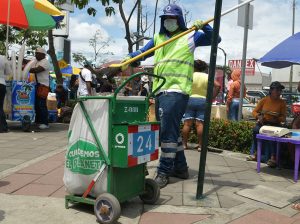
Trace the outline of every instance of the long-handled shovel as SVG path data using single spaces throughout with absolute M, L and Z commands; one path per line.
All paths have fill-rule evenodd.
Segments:
M 146 51 L 141 54 L 126 61 L 122 63 L 118 64 L 112 64 L 108 67 L 120 67 L 128 65 L 137 60 L 149 54 L 158 49 L 175 40 L 197 29 L 196 28 L 195 25 L 187 30 L 179 34 L 160 44 Z M 255 0 L 248 0 L 220 14 L 223 16 L 245 5 Z M 204 26 L 205 25 L 213 21 L 214 19 L 214 17 L 203 22 Z

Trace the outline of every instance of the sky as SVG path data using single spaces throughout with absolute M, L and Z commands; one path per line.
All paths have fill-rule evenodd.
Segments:
M 92 47 L 89 46 L 89 40 L 99 29 L 104 40 L 114 41 L 106 50 L 113 52 L 114 55 L 109 56 L 108 61 L 124 58 L 128 52 L 127 49 L 127 43 L 124 38 L 125 34 L 124 24 L 118 11 L 117 5 L 113 4 L 116 9 L 116 15 L 109 17 L 106 16 L 102 5 L 98 2 L 92 0 L 89 4 L 97 9 L 97 15 L 94 17 L 88 15 L 85 10 L 81 10 L 75 9 L 74 13 L 70 13 L 69 34 L 69 38 L 71 41 L 71 52 L 82 52 L 87 58 L 91 58 L 92 54 Z M 292 0 L 255 0 L 250 4 L 254 7 L 253 20 L 253 29 L 248 31 L 247 52 L 247 59 L 260 58 L 279 43 L 291 35 L 292 35 Z M 226 53 L 226 60 L 242 59 L 244 34 L 244 28 L 237 25 L 238 9 L 221 18 L 220 33 L 222 40 L 219 45 Z M 188 11 L 188 27 L 191 27 L 193 21 L 200 19 L 204 21 L 214 17 L 215 4 L 215 0 L 176 0 L 177 4 L 182 7 L 184 11 Z M 209 62 L 210 58 L 210 47 L 198 47 L 195 53 L 195 58 Z M 149 13 L 149 19 L 153 20 L 155 0 L 142 0 L 142 4 Z M 300 11 L 300 0 L 296 0 L 295 25 L 295 33 L 300 31 L 299 17 Z M 238 0 L 223 0 L 222 7 L 222 12 L 232 8 L 238 4 Z M 217 65 L 224 65 L 224 53 L 220 50 L 217 51 Z M 134 0 L 125 0 L 124 4 L 127 17 L 132 7 Z M 136 13 L 134 13 L 130 24 L 131 32 L 136 32 Z M 161 15 L 163 7 L 168 4 L 168 0 L 159 0 L 158 15 Z M 270 72 L 270 69 L 263 66 L 258 66 L 262 72 Z M 145 34 L 150 37 L 153 37 L 153 29 L 151 29 Z M 152 64 L 153 59 L 149 59 L 142 64 Z M 158 17 L 156 28 L 157 31 L 160 25 L 160 20 Z M 213 27 L 213 21 L 209 24 Z

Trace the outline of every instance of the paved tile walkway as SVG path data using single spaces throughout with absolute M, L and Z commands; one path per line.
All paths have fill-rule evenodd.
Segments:
M 187 214 L 181 213 L 174 214 L 172 213 L 168 213 L 150 212 L 145 212 L 141 217 L 139 224 L 151 224 L 155 223 L 164 224 L 190 224 L 194 223 L 199 222 L 209 217 L 210 215 Z
M 15 173 L 8 176 L 0 180 L 1 187 L 0 188 L 0 193 L 5 193 L 21 195 L 48 196 L 60 197 L 64 197 L 65 193 L 64 185 L 62 180 L 64 164 L 64 157 L 65 151 L 62 152 L 20 170 Z
M 236 224 L 240 223 L 263 224 L 300 224 L 300 212 L 291 208 L 291 204 L 300 199 L 300 183 L 293 183 L 293 170 L 271 169 L 262 164 L 261 174 L 256 172 L 256 162 L 245 162 L 245 155 L 225 151 L 220 154 L 208 152 L 203 199 L 199 200 L 195 198 L 197 186 L 198 170 L 200 155 L 197 151 L 189 150 L 186 153 L 190 169 L 190 177 L 187 181 L 174 178 L 170 178 L 170 184 L 165 188 L 161 189 L 161 196 L 156 205 L 144 205 L 137 197 L 122 205 L 122 214 L 118 223 L 135 224 L 146 224 L 151 223 L 172 224 L 181 223 L 186 224 L 193 223 L 210 224 L 221 223 Z M 62 182 L 63 173 L 67 126 L 54 125 L 53 131 L 27 133 L 19 132 L 17 128 L 6 134 L 0 136 L 0 222 L 2 211 L 7 216 L 12 213 L 15 217 L 3 218 L 4 223 L 19 223 L 23 218 L 23 212 L 14 210 L 15 203 L 20 203 L 19 208 L 26 204 L 32 204 L 35 199 L 37 204 L 29 211 L 38 219 L 32 219 L 24 223 L 42 223 L 40 222 L 29 222 L 33 220 L 44 220 L 47 216 L 48 220 L 44 224 L 57 222 L 57 217 L 51 217 L 44 213 L 40 213 L 39 207 L 48 209 L 63 217 L 70 213 L 75 214 L 79 213 L 92 224 L 95 219 L 91 208 L 84 206 L 75 206 L 68 210 L 63 209 L 63 198 L 66 193 Z M 149 177 L 154 178 L 157 161 L 148 163 Z M 78 218 L 71 219 L 73 224 L 82 223 L 82 219 Z M 277 198 L 274 192 L 278 192 L 281 198 Z M 280 206 L 275 205 L 282 199 Z M 66 216 L 63 220 L 69 220 L 71 222 Z M 24 140 L 22 145 L 20 139 Z

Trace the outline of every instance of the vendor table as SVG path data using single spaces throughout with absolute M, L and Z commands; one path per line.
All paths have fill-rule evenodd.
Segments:
M 299 163 L 300 155 L 300 138 L 288 138 L 269 136 L 261 134 L 257 134 L 256 136 L 257 140 L 257 146 L 258 144 L 257 151 L 257 171 L 259 174 L 260 170 L 261 157 L 262 145 L 262 140 L 272 141 L 277 143 L 276 150 L 276 160 L 277 166 L 279 163 L 280 143 L 290 143 L 294 145 L 295 145 L 295 154 L 294 173 L 294 181 L 297 182 L 298 178 Z

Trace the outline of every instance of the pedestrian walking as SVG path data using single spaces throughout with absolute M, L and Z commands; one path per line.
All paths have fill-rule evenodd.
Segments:
M 148 57 L 154 55 L 154 72 L 155 74 L 166 78 L 166 82 L 157 94 L 155 99 L 156 111 L 156 119 L 161 122 L 161 130 L 160 134 L 161 148 L 161 154 L 155 180 L 161 188 L 165 187 L 169 182 L 169 177 L 173 175 L 186 180 L 189 176 L 186 159 L 182 145 L 182 141 L 180 137 L 180 123 L 186 108 L 187 103 L 192 90 L 192 78 L 194 70 L 194 51 L 196 47 L 203 46 L 207 46 L 211 45 L 213 29 L 210 25 L 203 25 L 202 21 L 198 20 L 193 23 L 197 30 L 181 37 L 158 49 L 153 53 L 143 58 L 143 60 Z M 150 49 L 187 30 L 183 15 L 182 10 L 177 4 L 170 4 L 165 7 L 161 16 L 161 25 L 159 33 L 154 35 L 154 38 L 149 41 L 144 47 L 139 50 L 128 55 L 124 60 L 125 61 L 142 53 Z M 154 90 L 163 81 L 154 77 L 153 86 Z M 123 65 L 122 70 L 127 68 Z
M 148 76 L 144 75 L 141 78 L 141 80 L 140 91 L 138 95 L 143 96 L 148 96 L 148 95 L 150 92 L 149 80 Z
M 91 96 L 92 94 L 92 85 L 91 87 L 92 79 L 92 73 L 90 68 L 91 66 L 89 62 L 85 61 L 84 62 L 84 67 L 81 71 L 79 75 L 78 96 Z
M 227 96 L 226 107 L 227 115 L 228 113 L 228 118 L 229 120 L 238 121 L 239 103 L 240 96 L 241 80 L 240 82 L 241 70 L 239 69 L 235 69 L 231 74 L 231 79 L 234 81 L 230 84 L 229 89 L 229 91 Z M 244 85 L 244 98 L 246 95 L 246 86 Z
M 183 145 L 184 149 L 188 148 L 187 144 L 190 131 L 194 123 L 195 123 L 197 134 L 198 140 L 198 144 L 196 148 L 199 152 L 201 151 L 202 139 L 203 128 L 204 116 L 206 108 L 206 99 L 208 83 L 208 75 L 207 73 L 208 69 L 208 65 L 204 61 L 198 60 L 194 60 L 194 69 L 192 89 L 192 93 L 189 99 L 187 107 L 183 119 L 184 123 L 182 131 Z M 213 95 L 213 100 L 217 96 L 219 92 L 221 87 L 220 83 L 215 80 L 214 82 Z

